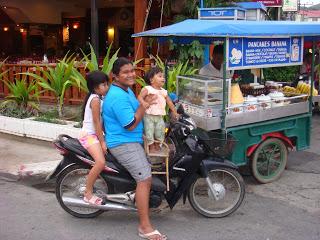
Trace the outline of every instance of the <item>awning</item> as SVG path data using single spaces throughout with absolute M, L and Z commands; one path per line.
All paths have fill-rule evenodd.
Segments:
M 230 37 L 279 37 L 302 36 L 308 37 L 307 39 L 320 39 L 320 23 L 316 22 L 304 22 L 282 21 L 244 21 L 222 20 L 207 20 L 189 19 L 178 23 L 163 27 L 143 32 L 138 33 L 131 35 L 134 37 L 157 37 L 161 40 L 169 38 L 182 43 L 194 40 L 198 40 L 203 43 L 208 42 L 208 39 Z

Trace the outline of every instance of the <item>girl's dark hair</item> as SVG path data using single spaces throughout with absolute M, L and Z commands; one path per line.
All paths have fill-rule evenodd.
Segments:
M 108 76 L 104 73 L 100 71 L 91 71 L 93 72 L 89 72 L 86 76 L 87 86 L 89 91 L 84 100 L 82 112 L 82 120 L 84 119 L 84 115 L 87 102 L 91 94 L 94 93 L 94 89 L 99 86 L 99 84 L 106 82 L 110 81 L 109 80 Z
M 122 57 L 119 58 L 115 61 L 113 65 L 112 72 L 113 74 L 118 75 L 122 66 L 129 64 L 133 65 L 131 61 L 126 58 Z
M 163 72 L 157 65 L 156 67 L 152 67 L 145 75 L 144 78 L 145 82 L 149 85 L 151 84 L 151 79 L 157 74 L 161 72 Z

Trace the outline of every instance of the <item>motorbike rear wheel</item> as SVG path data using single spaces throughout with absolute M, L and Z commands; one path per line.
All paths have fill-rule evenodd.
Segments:
M 216 190 L 217 194 L 217 200 L 212 194 L 207 182 L 205 178 L 200 177 L 196 179 L 189 189 L 188 199 L 193 209 L 200 214 L 206 217 L 213 218 L 219 218 L 224 217 L 232 213 L 239 208 L 244 198 L 245 192 L 245 186 L 244 181 L 240 174 L 235 170 L 221 167 L 221 168 L 211 170 L 208 174 L 212 184 L 212 187 Z
M 64 210 L 70 214 L 76 217 L 81 218 L 93 218 L 99 215 L 105 211 L 99 209 L 79 207 L 73 206 L 69 206 L 64 202 L 63 198 L 66 197 L 74 198 L 83 199 L 86 186 L 86 178 L 91 168 L 87 167 L 78 165 L 74 165 L 67 168 L 61 172 L 57 179 L 56 186 L 56 196 L 59 203 Z M 110 189 L 107 182 L 100 176 L 99 176 L 94 185 L 94 194 L 99 197 L 103 198 L 105 194 L 110 193 Z

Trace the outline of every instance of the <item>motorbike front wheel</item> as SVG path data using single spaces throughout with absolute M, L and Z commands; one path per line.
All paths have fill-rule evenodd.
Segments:
M 208 176 L 212 185 L 211 187 L 215 190 L 216 194 L 214 197 L 209 187 L 208 182 L 205 178 L 198 177 L 190 187 L 188 197 L 190 203 L 193 209 L 200 214 L 206 217 L 213 218 L 219 218 L 224 217 L 234 212 L 241 204 L 244 198 L 245 192 L 245 186 L 244 181 L 240 174 L 235 170 L 227 168 L 216 168 L 218 169 L 211 170 L 208 174 Z
M 64 199 L 68 198 L 82 200 L 84 196 L 84 192 L 86 188 L 86 178 L 91 168 L 77 165 L 74 165 L 67 168 L 58 176 L 56 184 L 56 196 L 58 201 L 63 209 L 70 214 L 76 217 L 81 218 L 92 218 L 97 216 L 104 212 L 104 211 L 93 208 L 90 208 L 74 206 L 65 203 Z M 100 176 L 99 176 L 94 185 L 94 194 L 99 197 L 103 198 L 106 194 L 111 192 L 106 181 Z

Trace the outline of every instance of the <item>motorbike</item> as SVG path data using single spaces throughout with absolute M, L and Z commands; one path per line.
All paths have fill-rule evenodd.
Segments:
M 150 208 L 158 208 L 165 199 L 171 210 L 182 197 L 184 202 L 188 199 L 193 209 L 203 216 L 211 218 L 225 217 L 238 209 L 243 201 L 245 193 L 245 184 L 235 165 L 219 155 L 219 152 L 231 152 L 234 141 L 229 135 L 228 142 L 217 140 L 216 136 L 197 127 L 191 117 L 184 113 L 183 107 L 179 107 L 178 111 L 180 118 L 175 121 L 171 121 L 167 133 L 167 142 L 170 148 L 169 181 L 171 190 L 167 191 L 166 178 L 159 175 L 153 175 L 149 203 Z M 84 218 L 96 217 L 105 211 L 114 210 L 136 211 L 135 200 L 135 193 L 136 183 L 127 170 L 108 152 L 106 156 L 106 165 L 94 185 L 94 194 L 103 199 L 103 205 L 94 205 L 84 202 L 83 198 L 86 185 L 86 177 L 95 162 L 90 155 L 81 145 L 78 140 L 66 135 L 61 135 L 54 142 L 55 147 L 59 151 L 63 158 L 54 171 L 47 177 L 47 181 L 56 179 L 56 197 L 59 203 L 64 210 L 75 217 Z

